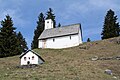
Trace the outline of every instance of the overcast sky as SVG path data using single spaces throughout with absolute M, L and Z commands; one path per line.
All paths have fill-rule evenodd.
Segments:
M 86 41 L 88 37 L 89 38 L 93 41 L 102 39 L 101 38 L 101 34 L 100 36 L 102 30 L 104 19 L 104 18 L 106 14 L 109 9 L 112 9 L 118 17 L 118 21 L 120 22 L 120 0 L 0 0 L 0 21 L 4 19 L 5 17 L 5 15 L 9 14 L 12 18 L 14 25 L 17 29 L 16 28 L 17 33 L 19 30 L 23 35 L 26 40 L 29 47 L 29 49 L 33 38 L 34 32 L 34 28 L 35 30 L 37 25 L 36 21 L 38 20 L 38 16 L 42 11 L 45 15 L 49 8 L 52 8 L 54 13 L 55 13 L 57 25 L 59 23 L 61 23 L 62 26 L 67 25 L 78 23 L 81 23 L 82 27 L 83 35 L 83 40 Z

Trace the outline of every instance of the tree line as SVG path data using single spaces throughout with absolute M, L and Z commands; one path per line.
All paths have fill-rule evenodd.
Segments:
M 23 53 L 21 52 L 25 52 L 28 49 L 27 44 L 24 37 L 23 36 L 21 32 L 18 32 L 18 34 L 15 30 L 17 29 L 14 27 L 13 28 L 13 23 L 12 18 L 8 15 L 6 15 L 6 18 L 0 22 L 1 23 L 0 32 L 0 57 L 5 57 L 17 55 Z M 118 21 L 117 21 L 118 19 L 113 10 L 109 9 L 111 10 L 108 10 L 106 15 L 105 18 L 102 31 L 101 34 L 101 39 L 106 39 L 114 37 L 116 37 L 120 36 L 120 26 Z M 53 21 L 53 25 L 55 29 L 56 27 L 56 25 L 55 14 L 54 14 L 52 9 L 50 7 L 46 13 L 46 16 L 41 12 L 38 17 L 37 25 L 35 30 L 34 31 L 34 35 L 33 40 L 31 44 L 31 49 L 39 48 L 38 47 L 38 37 L 40 36 L 44 29 L 45 24 L 43 23 L 45 23 L 45 19 L 52 19 Z M 61 27 L 61 26 L 60 22 L 57 27 Z M 87 41 L 89 42 L 91 41 L 89 37 Z
M 12 18 L 8 15 L 7 14 L 5 19 L 1 21 L 0 34 L 0 57 L 5 57 L 17 55 L 21 54 L 21 53 L 26 51 L 28 49 L 27 44 L 24 37 L 23 36 L 21 32 L 18 32 L 18 34 L 15 30 L 17 29 L 14 27 L 13 28 L 13 23 Z

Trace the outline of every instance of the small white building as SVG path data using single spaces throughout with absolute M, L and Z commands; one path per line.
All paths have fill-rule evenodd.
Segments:
M 37 64 L 41 64 L 45 62 L 37 53 L 32 50 L 30 50 L 26 51 L 26 52 L 21 54 L 20 56 L 21 62 L 20 61 L 21 65 Z
M 39 37 L 38 40 L 38 48 L 50 48 L 57 49 L 66 48 L 70 47 L 77 46 L 80 44 L 82 44 L 82 32 L 81 25 L 79 24 L 74 24 L 60 27 L 54 28 L 53 27 L 53 21 L 51 19 L 47 19 L 46 21 L 45 19 L 45 29 Z

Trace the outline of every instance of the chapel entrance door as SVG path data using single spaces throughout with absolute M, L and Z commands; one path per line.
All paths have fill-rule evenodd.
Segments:
M 42 48 L 46 48 L 46 40 L 42 40 Z

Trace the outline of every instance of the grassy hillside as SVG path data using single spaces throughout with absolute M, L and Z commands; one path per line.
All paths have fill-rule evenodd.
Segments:
M 120 39 L 120 37 L 116 38 L 114 38 L 106 40 L 87 43 L 82 44 L 76 47 L 65 49 L 54 50 L 52 49 L 36 49 L 34 50 L 40 54 L 42 58 L 44 58 L 46 62 L 43 64 L 35 68 L 27 68 L 23 69 L 15 67 L 18 66 L 20 62 L 19 57 L 19 56 L 10 57 L 6 58 L 0 58 L 0 80 L 40 80 L 120 80 L 120 60 L 113 59 L 109 60 L 102 60 L 92 61 L 91 58 L 95 56 L 98 56 L 99 58 L 106 57 L 113 57 L 120 56 L 120 44 L 118 44 L 117 45 L 116 40 Z M 113 75 L 109 75 L 104 73 L 104 72 L 107 68 L 108 69 L 112 70 L 113 74 Z M 113 76 L 116 76 L 117 78 L 118 79 L 113 78 Z

